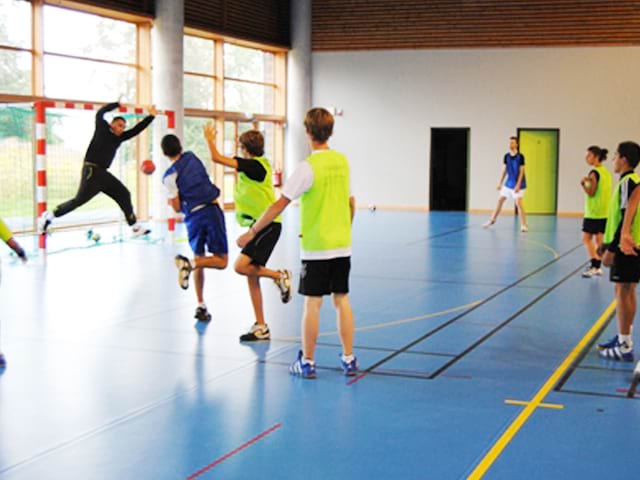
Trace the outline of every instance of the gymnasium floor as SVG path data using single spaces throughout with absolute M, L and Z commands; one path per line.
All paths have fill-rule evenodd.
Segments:
M 104 228 L 104 246 L 64 249 L 82 245 L 83 232 L 53 234 L 47 265 L 36 259 L 26 266 L 18 265 L 3 248 L 3 282 L 0 288 L 3 348 L 10 365 L 0 377 L 0 479 L 160 479 L 213 478 L 234 479 L 466 479 L 479 464 L 488 468 L 485 479 L 573 479 L 638 478 L 637 450 L 640 438 L 640 396 L 625 398 L 634 364 L 611 364 L 597 358 L 592 341 L 612 335 L 615 321 L 610 323 L 612 288 L 607 277 L 586 280 L 579 277 L 587 259 L 580 243 L 580 218 L 531 217 L 529 234 L 520 235 L 513 217 L 503 216 L 491 231 L 480 228 L 486 216 L 444 213 L 358 212 L 355 225 L 351 296 L 357 323 L 356 351 L 365 374 L 350 381 L 338 372 L 339 343 L 330 301 L 323 306 L 317 381 L 290 377 L 287 367 L 297 352 L 302 301 L 299 296 L 282 306 L 275 287 L 264 281 L 266 311 L 274 339 L 269 343 L 242 346 L 236 338 L 253 322 L 245 281 L 231 270 L 207 273 L 207 300 L 215 318 L 206 329 L 194 323 L 194 292 L 179 290 L 172 258 L 177 251 L 189 251 L 186 243 L 131 241 L 109 244 L 109 230 Z M 285 231 L 269 265 L 292 268 L 298 285 L 297 211 L 285 215 Z M 230 215 L 226 219 L 232 244 L 238 232 Z M 524 405 L 505 404 L 505 400 L 535 402 Z

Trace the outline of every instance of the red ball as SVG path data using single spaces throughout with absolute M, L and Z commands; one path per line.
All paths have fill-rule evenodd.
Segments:
M 147 159 L 142 162 L 141 166 L 141 170 L 144 174 L 148 175 L 152 174 L 155 170 L 156 169 L 155 165 L 152 160 Z

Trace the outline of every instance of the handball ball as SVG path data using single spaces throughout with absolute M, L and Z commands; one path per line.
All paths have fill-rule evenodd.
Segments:
M 101 240 L 101 236 L 98 232 L 94 232 L 92 236 L 92 240 L 95 242 L 99 242 Z
M 368 207 L 369 211 L 373 212 L 376 211 L 376 206 L 374 204 L 370 204 Z
M 144 174 L 148 175 L 152 174 L 155 170 L 155 165 L 152 160 L 147 159 L 142 162 L 141 166 L 141 170 Z

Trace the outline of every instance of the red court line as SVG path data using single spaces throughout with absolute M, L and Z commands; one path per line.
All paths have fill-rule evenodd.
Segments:
M 196 478 L 200 476 L 218 465 L 233 456 L 252 445 L 281 427 L 282 423 L 278 423 L 256 436 L 246 442 L 237 448 L 229 452 L 208 465 L 202 468 L 196 472 L 188 476 L 186 480 L 191 480 Z

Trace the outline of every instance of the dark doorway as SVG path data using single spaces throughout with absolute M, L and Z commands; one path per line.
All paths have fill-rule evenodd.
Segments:
M 467 175 L 468 153 L 469 128 L 431 128 L 431 157 L 430 178 L 430 209 L 442 211 L 467 211 Z

